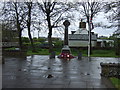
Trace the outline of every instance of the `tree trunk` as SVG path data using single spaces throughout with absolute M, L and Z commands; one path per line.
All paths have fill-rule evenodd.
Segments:
M 115 54 L 119 56 L 120 56 L 120 38 L 116 38 L 115 41 Z
M 22 36 L 22 32 L 23 31 L 19 30 L 19 36 L 18 34 L 19 38 L 19 45 L 20 51 L 22 48 L 22 39 L 21 34 Z
M 53 50 L 52 41 L 52 28 L 49 29 L 48 38 L 49 48 L 49 52 L 50 54 Z
M 20 25 L 18 13 L 16 8 L 16 13 L 17 19 L 16 17 L 17 27 L 19 40 L 19 47 L 21 51 L 22 48 L 22 31 Z
M 31 34 L 31 12 L 32 6 L 32 2 L 29 2 L 28 5 L 28 17 L 27 24 L 28 30 L 28 34 L 31 44 L 32 48 L 32 52 L 35 52 L 35 50 L 32 37 Z
M 35 52 L 34 44 L 33 41 L 31 33 L 31 27 L 30 29 L 31 25 L 31 11 L 29 11 L 28 18 L 27 26 L 28 28 L 28 34 L 32 48 L 32 51 Z
M 19 47 L 21 51 L 22 47 L 22 36 L 21 38 L 22 34 L 22 31 L 20 27 L 20 24 L 17 18 L 17 27 L 19 40 Z
M 49 48 L 49 52 L 50 54 L 53 50 L 52 41 L 52 27 L 50 17 L 49 13 L 47 16 L 48 27 L 49 29 L 48 38 Z
M 35 52 L 35 50 L 32 37 L 30 29 L 30 27 L 28 27 L 28 34 L 30 41 L 32 48 L 32 52 Z

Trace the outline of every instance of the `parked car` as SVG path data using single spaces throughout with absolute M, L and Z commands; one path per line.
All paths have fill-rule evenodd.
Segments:
M 65 45 L 62 49 L 60 55 L 59 54 L 58 58 L 63 58 L 64 59 L 68 58 L 71 59 L 76 57 L 71 54 L 71 50 L 70 50 L 69 46 Z

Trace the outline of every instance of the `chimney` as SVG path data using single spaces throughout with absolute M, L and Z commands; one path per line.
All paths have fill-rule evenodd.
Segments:
M 82 22 L 82 20 L 79 24 L 79 28 L 86 28 L 86 22 Z
M 72 35 L 73 34 L 77 31 L 71 31 Z

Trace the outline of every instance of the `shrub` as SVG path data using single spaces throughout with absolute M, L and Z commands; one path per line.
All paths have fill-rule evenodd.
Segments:
M 29 38 L 25 37 L 22 37 L 22 42 L 25 43 L 29 43 L 30 41 L 29 42 Z

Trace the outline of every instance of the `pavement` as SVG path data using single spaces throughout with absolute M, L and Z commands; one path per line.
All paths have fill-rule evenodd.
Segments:
M 24 58 L 7 57 L 3 59 L 5 59 L 5 63 L 6 64 L 2 65 L 2 87 L 5 88 L 93 88 L 91 89 L 98 88 L 115 88 L 110 84 L 107 83 L 111 83 L 105 80 L 105 78 L 100 76 L 101 70 L 100 63 L 103 62 L 107 63 L 112 62 L 116 63 L 120 62 L 120 58 L 111 58 L 93 57 L 90 58 L 86 57 L 82 57 L 82 60 L 79 60 L 76 58 L 69 60 L 62 60 L 56 57 L 55 59 L 49 59 L 49 56 L 41 55 L 33 55 L 31 56 L 27 56 L 27 58 L 22 59 Z

